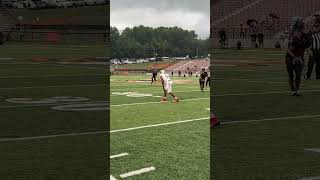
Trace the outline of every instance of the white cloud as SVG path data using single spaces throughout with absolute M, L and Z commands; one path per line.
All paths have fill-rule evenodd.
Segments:
M 184 2 L 183 6 L 179 7 L 177 3 L 174 3 L 174 6 L 170 6 L 170 8 L 165 8 L 171 4 L 166 1 L 154 1 L 149 0 L 148 3 L 139 5 L 139 3 L 134 4 L 129 0 L 115 0 L 118 2 L 114 7 L 111 3 L 111 26 L 114 26 L 121 30 L 122 30 L 126 27 L 131 27 L 141 25 L 155 27 L 163 26 L 168 27 L 178 26 L 184 29 L 191 30 L 195 30 L 198 35 L 202 38 L 208 38 L 210 32 L 209 28 L 210 24 L 210 14 L 209 10 L 204 7 L 209 7 L 209 0 L 203 0 L 203 3 L 207 2 L 206 6 L 202 6 L 202 11 L 197 8 L 193 10 L 191 6 L 199 7 L 199 1 L 197 5 L 190 3 L 189 7 L 186 3 L 191 1 L 174 0 L 176 1 Z M 135 2 L 140 2 L 143 0 L 139 0 Z M 149 3 L 153 2 L 153 4 Z

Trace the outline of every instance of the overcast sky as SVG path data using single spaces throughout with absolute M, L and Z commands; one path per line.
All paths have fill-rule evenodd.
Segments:
M 178 26 L 184 29 L 196 31 L 200 38 L 204 39 L 209 37 L 210 29 L 209 31 L 210 21 L 210 0 L 111 0 L 111 26 L 114 26 L 121 30 L 122 30 L 126 27 L 131 27 L 141 25 L 155 27 L 163 26 L 168 27 Z

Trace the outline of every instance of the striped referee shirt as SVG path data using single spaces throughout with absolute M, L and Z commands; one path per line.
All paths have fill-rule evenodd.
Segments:
M 312 36 L 313 40 L 311 49 L 314 50 L 320 50 L 320 32 L 316 32 L 312 34 Z

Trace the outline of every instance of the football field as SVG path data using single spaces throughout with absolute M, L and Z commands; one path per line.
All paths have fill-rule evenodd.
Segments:
M 79 179 L 83 180 L 92 179 L 105 179 L 107 164 L 106 146 L 107 110 L 107 71 L 105 65 L 95 65 L 74 63 L 68 64 L 62 64 L 62 59 L 55 61 L 38 59 L 32 60 L 31 57 L 73 57 L 72 60 L 92 55 L 84 53 L 78 55 L 79 48 L 89 51 L 88 48 L 78 47 L 70 47 L 55 45 L 30 45 L 26 47 L 15 44 L 9 44 L 1 48 L 0 73 L 0 157 L 1 161 L 0 174 L 0 179 L 31 179 L 35 180 L 46 179 Z M 48 50 L 46 52 L 36 50 L 41 48 Z M 18 51 L 21 46 L 24 51 Z
M 173 92 L 182 100 L 178 103 L 173 103 L 171 96 L 168 102 L 164 103 L 160 102 L 163 91 L 160 82 L 156 84 L 151 85 L 151 75 L 136 75 L 122 76 L 118 75 L 116 76 L 111 76 L 111 91 L 110 95 L 111 119 L 111 134 L 110 141 L 111 149 L 110 154 L 111 172 L 110 179 L 156 179 L 209 179 L 209 154 L 210 150 L 209 129 L 210 88 L 208 86 L 203 94 L 200 91 L 197 78 L 193 78 L 173 77 Z
M 211 100 L 214 104 L 216 114 L 222 122 L 222 126 L 215 128 L 211 130 L 211 158 L 212 165 L 211 174 L 213 179 L 236 179 L 253 180 L 257 179 L 270 180 L 289 179 L 287 180 L 307 179 L 314 180 L 320 177 L 320 105 L 320 80 L 302 80 L 301 92 L 303 96 L 299 97 L 292 97 L 289 90 L 283 52 L 276 50 L 217 50 L 214 71 L 214 91 Z

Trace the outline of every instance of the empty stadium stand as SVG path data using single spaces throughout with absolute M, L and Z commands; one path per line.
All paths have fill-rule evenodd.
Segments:
M 245 28 L 246 38 L 241 40 L 246 44 L 247 40 L 250 44 L 250 29 L 246 22 L 250 19 L 254 19 L 260 22 L 264 21 L 267 23 L 267 27 L 261 28 L 263 33 L 266 40 L 272 42 L 277 38 L 279 34 L 289 27 L 293 16 L 299 16 L 307 18 L 320 11 L 320 0 L 248 0 L 241 0 L 237 1 L 229 0 L 221 0 L 216 2 L 211 9 L 211 38 L 213 38 L 215 43 L 219 37 L 218 33 L 223 27 L 226 32 L 229 40 L 229 44 L 233 44 L 235 46 L 237 39 L 241 39 L 240 36 L 240 24 L 243 24 Z M 279 18 L 273 18 L 270 16 L 271 14 L 276 16 Z
M 15 27 L 15 26 L 18 22 L 15 18 L 15 17 L 11 15 L 9 11 L 4 7 L 0 6 L 0 31 L 8 31 Z
M 194 73 L 198 73 L 201 69 L 202 67 L 207 68 L 209 65 L 210 67 L 210 61 L 206 60 L 189 60 L 185 61 L 180 61 L 172 65 L 165 69 L 168 72 L 172 72 L 176 73 L 180 70 L 184 75 L 187 68 L 192 69 Z

